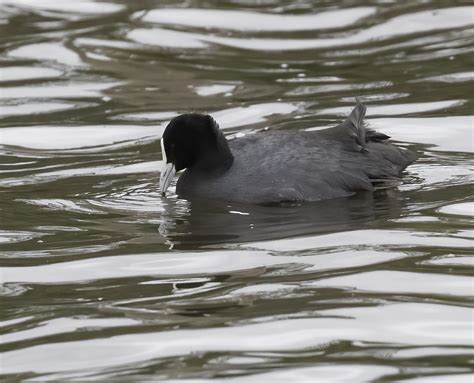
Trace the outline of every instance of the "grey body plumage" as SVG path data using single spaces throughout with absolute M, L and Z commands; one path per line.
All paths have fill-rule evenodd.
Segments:
M 398 178 L 403 169 L 415 159 L 414 153 L 396 146 L 388 141 L 388 136 L 366 128 L 364 123 L 365 107 L 358 101 L 356 106 L 348 118 L 341 124 L 333 128 L 314 131 L 286 131 L 261 132 L 226 142 L 217 126 L 212 127 L 218 136 L 215 141 L 220 145 L 228 145 L 232 159 L 228 157 L 227 150 L 216 151 L 224 153 L 216 163 L 216 171 L 209 167 L 199 166 L 199 161 L 188 167 L 180 177 L 177 184 L 177 194 L 186 197 L 199 197 L 248 203 L 272 203 L 284 201 L 314 201 L 348 196 L 359 190 L 372 190 L 374 181 Z M 217 166 L 220 161 L 228 162 L 223 168 Z M 174 129 L 179 129 L 179 122 L 174 124 Z M 217 124 L 211 117 L 210 123 Z

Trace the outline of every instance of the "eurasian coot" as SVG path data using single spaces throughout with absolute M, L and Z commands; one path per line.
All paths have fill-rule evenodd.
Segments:
M 389 137 L 366 127 L 363 119 L 367 108 L 358 101 L 347 119 L 339 125 L 328 129 L 312 131 L 277 131 L 261 132 L 227 141 L 216 122 L 210 115 L 196 114 L 183 114 L 171 120 L 164 132 L 162 140 L 163 167 L 160 179 L 160 189 L 164 195 L 176 172 L 186 169 L 177 182 L 176 193 L 186 198 L 199 197 L 237 202 L 262 204 L 289 201 L 311 201 L 348 196 L 360 190 L 371 191 L 374 183 L 399 178 L 401 173 L 415 158 L 413 152 L 396 146 L 388 141 Z

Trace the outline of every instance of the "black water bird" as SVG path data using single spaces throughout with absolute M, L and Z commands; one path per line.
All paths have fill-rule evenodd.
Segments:
M 188 198 L 196 197 L 246 203 L 263 204 L 291 201 L 314 201 L 348 196 L 362 190 L 369 191 L 374 190 L 374 184 L 400 178 L 401 173 L 415 158 L 413 152 L 388 142 L 390 137 L 368 128 L 364 122 L 366 107 L 357 101 L 356 106 L 346 120 L 336 127 L 313 131 L 279 131 L 261 132 L 228 141 L 221 132 L 217 123 L 210 115 L 196 114 L 183 114 L 171 120 L 164 132 L 162 139 L 163 168 L 160 179 L 160 189 L 164 196 L 176 172 L 186 169 L 178 179 L 176 190 L 178 195 Z

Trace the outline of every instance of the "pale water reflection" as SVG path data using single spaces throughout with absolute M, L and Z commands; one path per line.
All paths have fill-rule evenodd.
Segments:
M 224 37 L 208 34 L 202 34 L 174 31 L 157 28 L 144 29 L 138 28 L 128 33 L 127 37 L 135 41 L 148 44 L 166 46 L 186 48 L 199 48 L 204 47 L 211 43 L 244 49 L 263 51 L 270 51 L 315 49 L 357 45 L 369 42 L 389 39 L 399 36 L 414 34 L 422 32 L 432 32 L 438 30 L 466 27 L 472 25 L 472 19 L 473 7 L 456 7 L 429 11 L 415 12 L 411 14 L 395 17 L 379 25 L 367 28 L 345 37 L 322 38 L 316 39 L 294 39 L 250 38 Z M 253 14 L 254 18 L 244 18 L 249 25 L 239 23 L 238 29 L 268 30 L 265 26 L 269 19 L 277 21 L 279 16 Z M 233 12 L 219 12 L 219 23 L 212 22 L 210 26 L 220 27 L 226 29 L 234 24 L 231 20 L 235 17 Z M 350 24 L 343 18 L 336 17 L 334 24 L 327 25 L 326 28 L 341 28 Z M 148 20 L 169 23 L 169 19 L 160 20 L 159 14 L 151 14 L 150 18 L 145 16 L 144 21 Z M 287 31 L 288 22 L 282 22 L 272 30 L 279 31 Z M 184 18 L 180 18 L 178 13 L 176 19 L 185 19 L 184 23 L 195 27 L 196 23 Z M 198 11 L 194 17 L 206 18 L 206 11 Z M 304 22 L 297 27 L 293 26 L 291 30 L 308 29 Z M 294 22 L 301 21 L 295 16 Z

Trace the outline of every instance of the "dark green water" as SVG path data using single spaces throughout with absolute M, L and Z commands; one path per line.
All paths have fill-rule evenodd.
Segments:
M 434 382 L 472 382 L 473 374 L 472 245 L 473 87 L 474 8 L 466 1 L 247 1 L 64 1 L 0 0 L 0 146 L 1 372 L 5 381 L 166 381 L 303 382 L 354 382 L 377 381 Z M 367 104 L 369 124 L 418 152 L 420 159 L 407 170 L 401 185 L 348 199 L 270 207 L 188 201 L 159 195 L 160 137 L 169 119 L 184 111 L 210 112 L 230 136 L 248 133 L 262 128 L 294 130 L 327 127 L 338 123 L 349 111 L 357 95 Z

